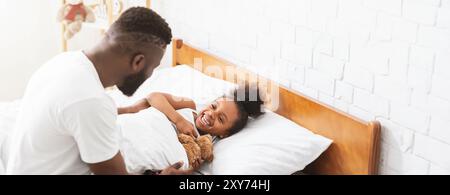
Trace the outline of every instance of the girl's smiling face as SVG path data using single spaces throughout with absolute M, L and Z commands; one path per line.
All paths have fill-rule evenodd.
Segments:
M 225 137 L 229 135 L 229 131 L 238 119 L 239 115 L 239 111 L 236 104 L 232 99 L 226 98 L 220 98 L 211 104 L 205 109 L 199 113 L 195 121 L 197 129 L 204 133 L 213 135 L 214 136 L 218 136 Z

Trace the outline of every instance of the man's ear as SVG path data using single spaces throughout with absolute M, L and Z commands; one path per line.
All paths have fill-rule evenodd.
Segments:
M 142 71 L 145 67 L 146 61 L 145 55 L 141 54 L 138 54 L 133 57 L 131 66 L 133 73 L 138 73 Z

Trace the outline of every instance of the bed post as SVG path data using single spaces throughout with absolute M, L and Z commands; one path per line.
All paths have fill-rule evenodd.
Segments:
M 373 122 L 369 122 L 368 128 L 372 134 L 373 139 L 372 141 L 371 148 L 368 149 L 373 152 L 371 154 L 369 162 L 369 175 L 378 175 L 379 168 L 380 150 L 381 127 L 381 124 L 377 121 L 371 121 Z
M 67 40 L 66 40 L 64 35 L 66 30 L 66 26 L 62 23 L 61 24 L 62 29 L 61 32 L 62 48 L 61 48 L 63 52 L 66 52 L 68 48 L 67 44 Z M 61 6 L 65 5 L 66 1 L 64 0 L 59 1 L 62 3 Z

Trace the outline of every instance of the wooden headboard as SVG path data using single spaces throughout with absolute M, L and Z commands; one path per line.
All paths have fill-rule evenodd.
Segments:
M 378 170 L 380 135 L 380 125 L 378 121 L 367 122 L 363 121 L 320 103 L 304 95 L 291 91 L 284 87 L 274 82 L 243 69 L 225 60 L 193 47 L 185 43 L 179 39 L 174 39 L 173 46 L 173 66 L 182 65 L 188 65 L 210 76 L 236 83 L 241 82 L 238 78 L 253 78 L 258 84 L 271 85 L 271 87 L 267 87 L 269 95 L 278 99 L 277 106 L 274 106 L 273 100 L 266 104 L 268 108 L 294 122 L 316 133 L 332 139 L 334 142 L 331 147 L 314 162 L 306 168 L 305 172 L 309 174 L 330 175 L 354 175 L 377 174 Z M 219 74 L 211 73 L 211 69 L 220 69 L 228 75 L 235 75 L 225 77 Z M 278 90 L 271 90 L 274 86 Z

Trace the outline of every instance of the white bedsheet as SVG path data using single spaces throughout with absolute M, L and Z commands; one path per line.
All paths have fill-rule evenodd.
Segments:
M 155 109 L 151 108 L 136 114 L 124 115 L 119 116 L 118 121 L 119 126 L 121 129 L 121 134 L 120 147 L 123 155 L 126 162 L 127 168 L 130 173 L 140 174 L 148 170 L 160 170 L 181 161 L 188 162 L 187 155 L 184 148 L 178 140 L 176 132 L 172 125 L 165 115 Z M 189 168 L 188 163 L 185 163 L 184 168 Z
M 11 102 L 0 102 L 0 174 L 4 174 L 5 167 L 6 161 L 6 151 L 5 142 L 8 136 L 11 134 L 14 127 L 16 116 L 18 112 L 20 101 L 15 101 Z

